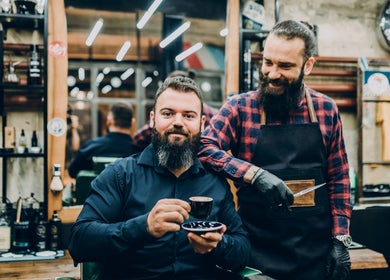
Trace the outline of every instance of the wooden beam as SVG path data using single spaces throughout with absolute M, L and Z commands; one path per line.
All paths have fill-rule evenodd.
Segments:
M 66 51 L 61 53 L 50 52 L 50 47 L 59 46 L 67 47 L 67 28 L 64 4 L 64 0 L 48 0 L 48 47 L 48 56 L 47 79 L 47 116 L 49 121 L 55 118 L 61 118 L 66 124 L 66 116 L 68 100 L 67 76 L 68 68 L 68 59 Z M 62 192 L 53 193 L 50 189 L 50 185 L 52 174 L 52 164 L 61 164 L 62 170 L 62 174 L 64 174 L 66 139 L 66 131 L 62 136 L 55 136 L 49 133 L 47 136 L 48 141 L 47 146 L 48 156 L 47 154 L 48 170 L 48 180 L 49 184 L 48 188 L 48 216 L 50 217 L 54 210 L 62 210 Z
M 225 50 L 225 98 L 231 93 L 239 93 L 239 74 L 240 66 L 239 61 L 240 55 L 240 39 L 239 35 L 240 9 L 240 0 L 227 0 L 227 20 L 228 36 L 226 37 Z

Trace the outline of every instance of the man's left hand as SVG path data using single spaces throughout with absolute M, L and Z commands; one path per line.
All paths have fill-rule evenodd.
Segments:
M 216 248 L 218 244 L 222 239 L 223 234 L 226 232 L 226 227 L 224 224 L 222 228 L 220 231 L 216 232 L 209 232 L 199 235 L 195 233 L 189 232 L 187 236 L 189 241 L 195 252 L 201 254 L 205 254 L 210 252 L 215 248 Z
M 348 249 L 340 240 L 333 239 L 333 244 L 330 252 L 327 258 L 326 270 L 327 274 L 327 279 L 341 280 L 348 279 L 349 276 L 351 263 Z

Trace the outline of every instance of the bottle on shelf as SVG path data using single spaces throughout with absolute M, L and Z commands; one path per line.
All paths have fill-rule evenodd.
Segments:
M 32 223 L 32 229 L 31 233 L 32 233 L 31 237 L 32 237 L 31 243 L 32 243 L 31 249 L 36 252 L 43 251 L 47 250 L 48 232 L 48 224 L 45 217 L 45 208 L 40 203 L 40 207 L 38 209 L 34 209 L 34 219 Z
M 26 150 L 27 145 L 25 133 L 24 128 L 23 130 L 22 128 L 21 133 L 18 140 L 18 153 L 24 153 Z
M 40 85 L 41 83 L 41 64 L 39 55 L 37 50 L 37 46 L 35 43 L 32 47 L 31 55 L 29 60 L 28 79 L 28 84 L 31 85 Z
M 31 147 L 38 147 L 38 140 L 37 135 L 35 130 L 34 130 L 32 135 L 31 142 Z
M 11 246 L 11 227 L 9 221 L 9 219 L 7 213 L 7 207 L 6 203 L 0 203 L 0 252 L 6 252 L 10 250 Z
M 62 248 L 61 244 L 62 232 L 62 222 L 58 215 L 58 211 L 54 210 L 52 217 L 49 222 L 49 249 L 54 251 L 58 250 Z

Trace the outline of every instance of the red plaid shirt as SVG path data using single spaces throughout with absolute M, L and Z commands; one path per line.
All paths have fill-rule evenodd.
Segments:
M 260 121 L 262 110 L 259 103 L 259 92 L 250 92 L 238 95 L 230 99 L 211 120 L 209 125 L 202 135 L 199 156 L 204 165 L 235 181 L 237 187 L 244 185 L 243 177 L 252 165 L 251 161 L 254 154 L 261 125 Z M 349 234 L 349 225 L 352 208 L 350 202 L 350 189 L 348 172 L 349 168 L 342 130 L 342 125 L 338 109 L 334 101 L 327 96 L 310 89 L 306 88 L 310 92 L 322 135 L 324 144 L 327 152 L 328 172 L 326 180 L 328 186 L 333 222 L 333 235 Z M 274 119 L 268 116 L 266 123 L 272 125 L 310 123 L 306 98 L 302 98 L 298 108 L 289 115 L 288 119 L 284 120 Z

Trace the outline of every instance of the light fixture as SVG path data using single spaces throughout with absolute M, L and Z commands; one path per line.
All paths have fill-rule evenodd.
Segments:
M 117 54 L 116 59 L 118 62 L 122 61 L 124 57 L 129 49 L 131 45 L 131 42 L 127 40 L 123 43 L 123 44 L 121 48 Z
M 200 42 L 197 43 L 186 50 L 177 55 L 175 58 L 176 61 L 179 62 L 183 60 L 203 47 L 203 44 Z
M 224 27 L 226 28 L 223 28 L 222 31 L 221 29 L 219 33 L 221 37 L 226 37 L 228 34 L 228 28 Z
M 118 88 L 122 85 L 122 81 L 121 79 L 117 77 L 113 77 L 110 81 L 111 86 L 114 88 Z
M 142 87 L 146 88 L 152 81 L 152 78 L 150 77 L 146 77 L 142 82 L 142 84 L 141 82 Z
M 99 73 L 96 78 L 96 84 L 99 85 L 100 83 L 104 78 L 104 74 L 103 73 Z
M 147 22 L 156 10 L 163 0 L 155 0 L 149 8 L 145 13 L 143 16 L 138 22 L 136 26 L 138 29 L 142 29 L 146 24 Z
M 105 66 L 107 67 L 104 67 L 102 71 L 104 75 L 108 75 L 106 74 L 110 73 L 111 69 L 109 66 Z
M 80 81 L 83 81 L 85 78 L 85 69 L 81 67 L 78 69 L 78 77 Z
M 107 85 L 103 87 L 101 91 L 103 94 L 106 94 L 112 90 L 112 86 L 111 85 Z
M 178 37 L 183 33 L 190 27 L 191 23 L 192 22 L 188 21 L 184 23 L 163 40 L 159 44 L 161 48 L 163 48 L 165 47 Z
M 133 68 L 129 68 L 124 72 L 122 73 L 120 77 L 123 81 L 130 77 L 134 72 L 134 69 Z
M 103 19 L 101 18 L 99 18 L 95 24 L 87 39 L 85 43 L 89 48 L 92 45 L 96 37 L 100 31 L 103 25 Z
M 69 87 L 73 87 L 76 83 L 76 78 L 73 76 L 69 75 L 67 79 L 67 83 Z

